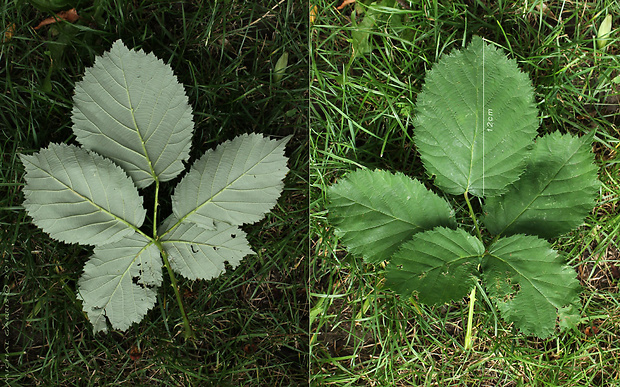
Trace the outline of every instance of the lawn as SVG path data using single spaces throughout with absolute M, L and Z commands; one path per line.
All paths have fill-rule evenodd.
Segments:
M 620 172 L 616 154 L 620 143 L 619 69 L 617 30 L 618 3 L 613 1 L 575 2 L 455 2 L 360 1 L 340 7 L 332 2 L 315 0 L 311 32 L 310 192 L 311 276 L 311 379 L 313 385 L 355 386 L 522 386 L 620 386 L 620 299 L 618 292 L 620 250 L 618 244 L 620 217 L 618 210 Z M 382 290 L 385 264 L 365 264 L 360 256 L 349 253 L 334 231 L 326 207 L 326 189 L 349 172 L 362 168 L 400 171 L 423 182 L 430 189 L 432 180 L 424 170 L 413 139 L 413 107 L 424 82 L 425 72 L 444 55 L 466 46 L 474 35 L 482 36 L 518 63 L 519 68 L 531 78 L 540 121 L 539 134 L 558 131 L 579 136 L 594 131 L 593 150 L 602 183 L 595 208 L 580 228 L 553 241 L 553 247 L 563 255 L 583 287 L 581 318 L 576 330 L 559 331 L 548 340 L 525 336 L 500 318 L 495 308 L 480 293 L 474 309 L 474 339 L 472 351 L 463 349 L 469 299 L 440 306 L 426 306 Z M 604 50 L 596 47 L 597 30 L 607 14 L 614 15 L 612 37 Z M 442 195 L 457 211 L 466 207 L 461 197 Z
M 1 334 L 0 376 L 7 385 L 81 386 L 119 385 L 227 386 L 232 385 L 288 386 L 306 384 L 308 365 L 308 298 L 305 291 L 308 274 L 308 97 L 307 8 L 288 0 L 253 2 L 230 0 L 209 2 L 159 1 L 115 2 L 97 1 L 11 1 L 0 4 L 0 238 L 2 297 L 0 307 Z M 126 330 L 95 334 L 76 296 L 77 281 L 93 248 L 57 242 L 33 225 L 21 206 L 24 168 L 17 155 L 32 153 L 53 142 L 76 144 L 71 128 L 71 111 L 74 86 L 97 56 L 107 50 L 119 38 L 129 47 L 151 52 L 170 65 L 189 98 L 195 126 L 190 163 L 207 150 L 242 133 L 258 132 L 277 138 L 293 135 L 285 151 L 290 163 L 284 191 L 273 211 L 259 223 L 243 226 L 255 254 L 247 256 L 238 267 L 211 281 L 191 281 L 178 276 L 180 290 L 196 340 L 184 340 L 183 320 L 169 279 L 159 289 L 157 303 L 142 321 Z M 58 21 L 38 28 L 40 22 L 55 15 L 57 10 L 34 7 L 61 3 L 62 11 L 74 7 L 80 19 Z M 162 185 L 162 212 L 171 210 L 169 197 L 179 178 Z M 275 65 L 285 52 L 289 55 L 286 68 L 277 74 Z M 153 199 L 149 190 L 142 192 L 147 202 Z

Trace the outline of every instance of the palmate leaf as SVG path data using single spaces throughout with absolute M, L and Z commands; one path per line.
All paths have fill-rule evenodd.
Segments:
M 78 297 L 83 301 L 83 308 L 87 313 L 95 333 L 99 331 L 107 331 L 106 317 L 115 329 L 126 330 L 133 322 L 139 322 L 156 301 L 156 287 L 160 286 L 162 281 L 162 274 L 161 269 L 162 263 L 159 250 L 154 243 L 138 233 L 134 234 L 115 243 L 104 246 L 96 247 L 93 254 L 84 267 L 84 271 L 78 283 L 79 291 Z
M 423 89 L 417 98 L 415 124 L 415 140 L 427 173 L 436 176 L 435 183 L 446 192 L 457 195 L 467 192 L 477 196 L 496 196 L 504 192 L 509 184 L 515 181 L 523 171 L 528 148 L 537 133 L 538 121 L 533 96 L 533 89 L 527 75 L 521 72 L 514 61 L 508 59 L 495 48 L 484 43 L 480 37 L 474 37 L 466 49 L 443 58 L 427 73 Z
M 31 155 L 19 155 L 26 170 L 24 193 L 26 198 L 23 205 L 35 224 L 56 239 L 70 243 L 101 245 L 114 242 L 134 233 L 134 228 L 140 227 L 145 219 L 146 211 L 143 206 L 143 201 L 132 181 L 119 167 L 109 160 L 78 147 L 62 144 L 50 144 L 49 147 Z
M 245 134 L 220 144 L 215 150 L 210 150 L 192 165 L 191 169 L 176 187 L 172 199 L 173 212 L 176 218 L 186 222 L 191 222 L 208 229 L 214 229 L 214 221 L 219 221 L 234 225 L 256 222 L 275 206 L 283 187 L 283 179 L 287 172 L 287 159 L 284 155 L 284 148 L 290 137 L 275 141 L 258 134 Z
M 177 176 L 184 168 L 182 161 L 188 160 L 193 129 L 192 112 L 182 85 L 178 83 L 170 67 L 152 54 L 128 50 L 119 39 L 113 45 L 110 51 L 96 59 L 93 67 L 87 69 L 83 80 L 76 84 L 72 116 L 74 134 L 83 146 L 113 160 L 127 172 L 138 188 L 147 187 L 157 179 L 167 181 Z
M 177 225 L 178 220 L 171 215 L 162 225 L 161 242 L 167 254 L 172 269 L 190 280 L 201 279 L 208 280 L 216 277 L 225 272 L 225 261 L 235 268 L 246 255 L 254 253 L 250 247 L 246 238 L 246 234 L 238 227 L 215 221 L 213 230 L 209 230 L 188 222 L 181 222 Z
M 482 242 L 460 229 L 454 230 L 442 227 L 438 227 L 432 230 L 416 234 L 395 253 L 387 267 L 386 280 L 386 286 L 403 295 L 408 296 L 417 290 L 419 301 L 428 304 L 440 304 L 459 299 L 467 295 L 474 285 L 473 279 L 478 275 L 478 266 L 485 251 Z
M 367 262 L 377 262 L 386 260 L 408 239 L 415 233 L 431 229 L 437 226 L 456 227 L 453 211 L 446 201 L 425 188 L 423 184 L 400 173 L 393 174 L 386 171 L 358 170 L 349 174 L 339 182 L 328 189 L 330 222 L 335 225 L 342 241 L 352 253 L 362 255 Z
M 597 169 L 593 162 L 589 136 L 583 139 L 554 132 L 538 139 L 527 163 L 526 172 L 509 189 L 504 195 L 487 199 L 483 207 L 485 214 L 484 223 L 492 233 L 506 235 L 522 233 L 537 235 L 544 238 L 554 238 L 571 230 L 583 223 L 584 219 L 594 206 L 599 184 L 597 177 Z
M 554 332 L 557 320 L 563 310 L 579 305 L 579 283 L 574 270 L 563 263 L 561 258 L 548 242 L 533 236 L 515 235 L 499 240 L 491 246 L 483 259 L 482 265 L 487 292 L 500 311 L 504 319 L 514 323 L 524 334 L 531 334 L 541 338 L 547 337 Z

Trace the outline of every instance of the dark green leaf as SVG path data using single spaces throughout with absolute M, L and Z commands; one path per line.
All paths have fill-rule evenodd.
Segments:
M 475 37 L 466 49 L 442 58 L 426 76 L 424 88 L 417 98 L 415 125 L 415 137 L 417 146 L 427 172 L 436 176 L 435 183 L 448 193 L 458 195 L 468 192 L 477 196 L 496 196 L 504 192 L 509 184 L 515 181 L 523 171 L 527 150 L 536 134 L 538 126 L 537 112 L 533 98 L 533 89 L 527 75 L 521 72 L 513 60 L 509 60 L 499 51 L 492 46 L 485 44 L 481 38 Z
M 405 296 L 411 295 L 413 291 L 418 292 L 418 297 L 421 302 L 428 304 L 439 304 L 459 299 L 467 295 L 474 285 L 472 278 L 478 274 L 478 266 L 484 253 L 484 246 L 479 240 L 460 229 L 455 230 L 439 227 L 432 230 L 416 234 L 395 253 L 387 267 L 386 286 Z
M 351 252 L 361 255 L 369 262 L 376 262 L 389 259 L 402 243 L 418 232 L 428 230 L 438 226 L 455 227 L 455 222 L 452 209 L 446 201 L 425 188 L 423 184 L 400 173 L 393 174 L 386 171 L 359 170 L 349 174 L 337 184 L 329 188 L 328 195 L 330 203 L 328 207 L 331 221 L 337 228 L 343 242 Z
M 551 247 L 549 243 L 534 236 L 516 235 L 499 240 L 491 246 L 482 263 L 486 286 L 489 296 L 498 307 L 504 319 L 515 324 L 524 334 L 531 334 L 541 338 L 548 337 L 553 333 L 562 308 L 579 305 L 579 283 L 574 270 L 564 264 L 563 260 Z
M 594 206 L 599 184 L 597 178 L 597 169 L 594 165 L 589 136 L 583 140 L 576 137 L 555 132 L 538 139 L 528 162 L 526 171 L 518 181 L 514 183 L 504 195 L 487 199 L 483 209 L 486 214 L 483 222 L 492 233 L 508 235 L 521 233 L 537 235 L 544 238 L 554 238 L 571 230 L 583 223 L 584 219 Z

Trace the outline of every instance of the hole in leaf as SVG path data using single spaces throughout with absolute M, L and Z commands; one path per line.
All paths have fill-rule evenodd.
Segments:
M 132 283 L 142 288 L 146 288 L 146 286 L 142 283 L 139 282 L 140 278 L 141 277 L 135 276 L 133 276 L 132 279 Z

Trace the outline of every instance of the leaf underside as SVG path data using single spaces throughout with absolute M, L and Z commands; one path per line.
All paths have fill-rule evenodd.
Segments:
M 78 283 L 79 291 L 79 298 L 83 300 L 83 308 L 87 313 L 95 333 L 99 331 L 107 331 L 106 317 L 114 329 L 126 330 L 132 323 L 141 321 L 147 311 L 153 307 L 156 301 L 156 287 L 160 286 L 162 281 L 162 263 L 159 250 L 153 243 L 141 235 L 135 233 L 118 242 L 104 246 L 96 247 L 93 254 L 84 267 L 84 271 Z
M 466 49 L 444 57 L 427 73 L 422 91 L 417 98 L 415 124 L 415 140 L 427 173 L 436 176 L 435 184 L 450 194 L 459 195 L 468 192 L 479 197 L 486 196 L 496 196 L 504 192 L 509 184 L 515 181 L 523 171 L 525 158 L 532 139 L 536 136 L 538 126 L 537 111 L 533 99 L 534 91 L 527 76 L 519 70 L 515 62 L 493 47 L 484 43 L 480 37 L 474 37 Z
M 378 262 L 389 259 L 399 246 L 417 232 L 428 230 L 438 226 L 455 227 L 454 214 L 449 204 L 443 199 L 425 188 L 423 184 L 400 173 L 393 174 L 386 171 L 358 170 L 349 174 L 338 183 L 330 187 L 328 191 L 330 220 L 337 228 L 340 238 L 352 253 L 362 255 L 367 262 Z
M 560 312 L 569 306 L 577 307 L 579 303 L 579 283 L 574 270 L 564 264 L 562 258 L 552 249 L 549 243 L 534 236 L 515 235 L 499 240 L 490 247 L 482 262 L 485 283 L 487 291 L 491 299 L 497 306 L 504 319 L 515 324 L 523 333 L 545 338 L 553 334 Z
M 64 242 L 99 245 L 115 242 L 135 232 L 131 225 L 139 228 L 145 219 L 146 211 L 143 206 L 143 201 L 132 181 L 121 169 L 109 160 L 96 154 L 75 146 L 62 144 L 51 144 L 33 155 L 19 155 L 26 170 L 24 193 L 26 198 L 23 205 L 35 224 L 56 239 Z
M 192 223 L 182 222 L 172 230 L 168 231 L 177 221 L 172 215 L 164 223 L 162 227 L 163 234 L 161 242 L 169 257 L 169 261 L 172 269 L 190 280 L 202 279 L 207 280 L 217 277 L 225 272 L 225 262 L 229 263 L 234 269 L 246 255 L 254 253 L 248 243 L 245 232 L 235 226 L 219 222 L 214 223 L 215 229 L 209 230 L 198 226 Z
M 283 179 L 287 172 L 287 159 L 284 154 L 284 149 L 291 136 L 280 140 L 271 140 L 259 134 L 245 134 L 220 144 L 216 149 L 207 151 L 191 168 L 176 187 L 172 199 L 173 212 L 176 218 L 186 222 L 191 222 L 208 229 L 214 229 L 214 221 L 219 221 L 234 225 L 257 222 L 275 206 L 283 188 Z
M 234 269 L 247 254 L 253 254 L 245 233 L 237 226 L 258 221 L 275 206 L 283 188 L 283 179 L 288 171 L 284 148 L 292 136 L 276 141 L 257 134 L 245 134 L 222 144 L 199 159 L 174 190 L 173 214 L 154 231 L 159 236 L 149 237 L 140 229 L 147 215 L 138 188 L 173 179 L 181 173 L 188 158 L 193 129 L 192 112 L 183 88 L 178 82 L 170 67 L 151 54 L 127 49 L 119 40 L 87 70 L 83 79 L 76 86 L 72 116 L 74 134 L 83 147 L 53 144 L 32 155 L 19 155 L 25 167 L 24 207 L 35 223 L 52 237 L 65 242 L 95 245 L 94 253 L 86 264 L 78 283 L 78 296 L 95 332 L 107 331 L 109 322 L 114 329 L 125 330 L 132 324 L 140 321 L 156 302 L 156 288 L 162 284 L 162 252 L 172 269 L 189 279 L 211 279 L 223 273 L 228 263 Z
M 414 291 L 418 292 L 418 299 L 422 302 L 428 304 L 440 304 L 459 299 L 467 295 L 474 285 L 473 279 L 478 275 L 478 267 L 485 250 L 481 241 L 460 229 L 454 230 L 442 227 L 438 227 L 432 230 L 416 234 L 395 253 L 387 267 L 386 280 L 386 287 L 390 288 L 402 295 L 409 296 Z
M 572 230 L 583 223 L 584 219 L 594 206 L 599 184 L 597 178 L 597 169 L 593 162 L 590 142 L 575 137 L 554 132 L 538 139 L 528 161 L 526 171 L 509 189 L 504 195 L 487 199 L 483 207 L 485 214 L 484 223 L 492 233 L 506 235 L 524 233 L 536 235 L 545 238 L 554 238 Z
M 93 66 L 87 69 L 83 80 L 76 84 L 72 116 L 74 132 L 78 141 L 85 147 L 113 160 L 125 170 L 139 188 L 144 188 L 154 182 L 156 177 L 161 181 L 171 180 L 184 170 L 183 161 L 188 159 L 193 129 L 192 112 L 182 85 L 178 83 L 170 67 L 152 54 L 127 49 L 119 39 L 113 45 L 110 51 L 97 58 Z

